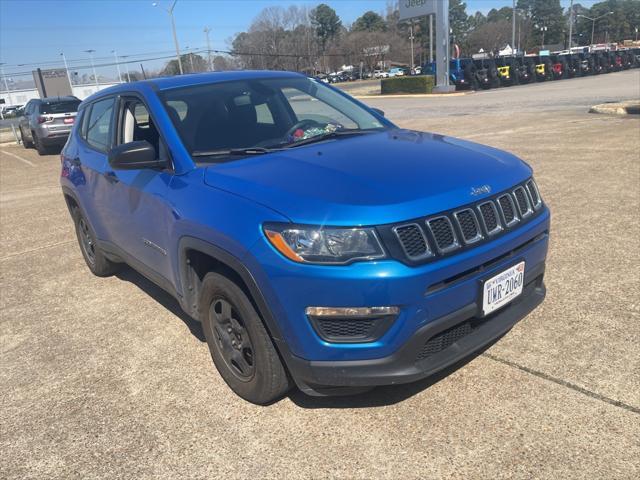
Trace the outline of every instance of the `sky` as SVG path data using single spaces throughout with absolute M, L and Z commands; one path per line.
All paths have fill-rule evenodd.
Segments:
M 171 5 L 171 0 L 158 0 L 159 6 L 153 7 L 153 0 L 0 0 L 0 60 L 6 73 L 28 72 L 35 68 L 35 64 L 44 68 L 63 67 L 61 53 L 64 53 L 72 70 L 74 66 L 89 65 L 89 55 L 86 50 L 92 49 L 96 64 L 113 62 L 115 50 L 120 57 L 130 55 L 126 60 L 134 60 L 137 53 L 147 57 L 170 56 L 174 50 L 169 17 L 166 11 Z M 236 0 L 232 1 L 214 0 L 178 0 L 174 13 L 179 42 L 181 49 L 207 48 L 203 30 L 207 25 L 210 29 L 211 49 L 226 50 L 233 35 L 246 29 L 263 8 L 275 5 L 288 6 L 292 4 L 314 6 L 323 1 L 334 8 L 345 24 L 349 24 L 367 10 L 386 11 L 387 0 Z M 468 14 L 478 11 L 485 13 L 491 9 L 511 5 L 513 0 L 466 0 Z M 99 74 L 115 76 L 115 67 L 98 68 Z M 157 68 L 167 60 L 145 63 L 145 68 Z M 581 5 L 590 6 L 596 0 L 580 0 Z M 567 7 L 570 0 L 561 0 L 562 6 Z M 131 68 L 140 70 L 137 61 Z

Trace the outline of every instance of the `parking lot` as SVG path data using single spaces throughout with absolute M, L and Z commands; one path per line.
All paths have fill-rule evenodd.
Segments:
M 0 146 L 1 311 L 0 352 L 0 478 L 181 478 L 638 478 L 640 474 L 640 136 L 639 116 L 605 116 L 586 113 L 592 104 L 640 98 L 640 70 L 450 97 L 365 100 L 402 126 L 453 135 L 511 151 L 533 165 L 542 194 L 552 211 L 552 235 L 546 275 L 548 294 L 545 303 L 487 351 L 435 377 L 415 384 L 381 388 L 360 396 L 339 398 L 311 398 L 296 392 L 269 407 L 256 407 L 235 396 L 215 371 L 200 327 L 180 311 L 176 301 L 130 269 L 106 280 L 92 276 L 84 264 L 58 184 L 59 156 L 43 156 L 15 145 Z

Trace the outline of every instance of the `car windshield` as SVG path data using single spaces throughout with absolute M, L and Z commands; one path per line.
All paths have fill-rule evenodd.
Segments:
M 71 101 L 66 101 L 46 103 L 42 103 L 40 107 L 40 113 L 44 114 L 48 114 L 65 113 L 77 112 L 80 101 L 78 100 Z
M 362 107 L 318 81 L 304 77 L 279 78 L 242 80 L 178 88 L 165 91 L 161 95 L 167 111 L 187 150 L 195 157 L 205 158 L 223 155 L 267 153 L 270 149 L 295 147 L 328 137 L 338 137 L 371 132 L 388 128 L 378 118 Z

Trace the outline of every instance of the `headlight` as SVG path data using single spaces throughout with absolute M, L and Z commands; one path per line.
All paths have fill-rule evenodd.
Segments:
M 275 225 L 266 225 L 263 230 L 273 246 L 286 257 L 297 262 L 327 264 L 344 264 L 356 260 L 370 260 L 384 258 L 385 253 L 373 228 L 338 228 L 303 226 Z

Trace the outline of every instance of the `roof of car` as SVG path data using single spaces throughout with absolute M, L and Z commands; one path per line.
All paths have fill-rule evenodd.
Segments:
M 106 95 L 126 91 L 136 90 L 138 86 L 149 85 L 156 90 L 166 90 L 183 87 L 219 83 L 237 80 L 280 78 L 285 78 L 306 77 L 299 73 L 284 71 L 259 71 L 245 70 L 243 71 L 235 71 L 213 72 L 180 75 L 169 77 L 154 78 L 137 82 L 120 84 L 100 91 L 85 99 L 85 103 Z
M 47 97 L 40 99 L 38 99 L 44 103 L 66 102 L 69 101 L 79 101 L 78 97 L 72 96 L 57 96 L 55 97 Z

